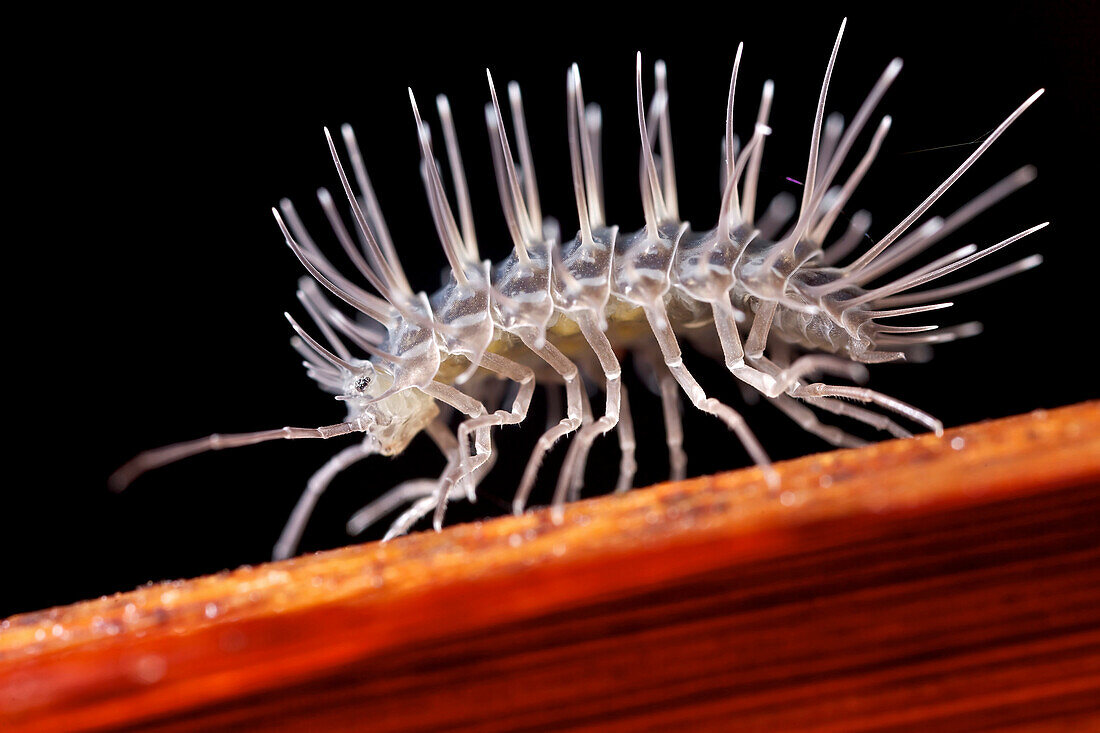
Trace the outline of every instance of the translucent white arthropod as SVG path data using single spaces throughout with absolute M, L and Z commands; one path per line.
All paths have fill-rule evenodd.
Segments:
M 725 423 L 771 484 L 777 480 L 765 451 L 735 408 L 707 395 L 681 357 L 680 338 L 721 359 L 734 378 L 769 401 L 804 429 L 837 446 L 859 445 L 861 440 L 819 420 L 815 409 L 851 418 L 900 438 L 911 435 L 904 421 L 939 433 L 941 422 L 912 406 L 863 386 L 869 363 L 926 358 L 930 346 L 977 333 L 973 322 L 950 327 L 893 325 L 890 319 L 947 308 L 954 297 L 1040 264 L 1037 255 L 954 284 L 918 290 L 1046 226 L 1041 223 L 989 247 L 964 246 L 916 270 L 872 286 L 1035 177 L 1033 168 L 1023 167 L 947 217 L 923 218 L 934 204 L 1041 94 L 1039 90 L 1008 115 L 936 189 L 894 228 L 845 265 L 840 265 L 865 241 L 870 217 L 860 211 L 838 232 L 838 219 L 882 145 L 892 120 L 882 117 L 865 151 L 843 179 L 840 170 L 902 64 L 891 60 L 849 123 L 823 113 L 843 23 L 818 98 L 801 202 L 782 193 L 757 217 L 757 187 L 774 88 L 765 82 L 748 141 L 741 147 L 734 132 L 734 104 L 741 50 L 738 46 L 727 95 L 722 198 L 714 227 L 697 231 L 680 219 L 672 151 L 668 88 L 664 63 L 655 65 L 655 92 L 646 106 L 640 53 L 635 76 L 643 227 L 627 234 L 605 220 L 600 107 L 585 104 L 577 66 L 567 72 L 568 137 L 579 232 L 563 240 L 557 221 L 543 216 L 518 84 L 507 86 L 516 154 L 491 77 L 486 117 L 500 198 L 513 251 L 499 265 L 482 258 L 450 107 L 445 96 L 436 99 L 458 213 L 451 209 L 430 131 L 409 91 L 421 152 L 421 172 L 439 239 L 450 267 L 443 287 L 433 294 L 414 292 L 401 266 L 351 127 L 340 129 L 352 179 L 328 130 L 328 144 L 351 212 L 347 219 L 326 190 L 317 196 L 337 240 L 371 290 L 334 268 L 286 199 L 273 212 L 286 242 L 306 270 L 297 295 L 320 335 L 316 339 L 288 315 L 306 371 L 321 388 L 347 404 L 347 418 L 335 425 L 209 437 L 142 453 L 115 473 L 112 484 L 121 489 L 145 471 L 200 452 L 285 438 L 329 438 L 360 432 L 363 439 L 339 452 L 312 477 L 275 549 L 276 558 L 292 555 L 319 495 L 339 472 L 370 454 L 399 454 L 420 431 L 426 432 L 448 460 L 441 477 L 406 481 L 352 516 L 347 529 L 356 534 L 392 510 L 406 507 L 385 536 L 399 535 L 430 513 L 438 530 L 449 502 L 473 498 L 494 461 L 493 428 L 524 422 L 537 385 L 565 385 L 565 414 L 540 436 L 516 488 L 513 510 L 524 511 L 544 456 L 559 439 L 572 435 L 551 503 L 554 517 L 580 490 L 594 438 L 615 429 L 622 453 L 617 490 L 630 488 L 635 470 L 634 437 L 618 354 L 627 351 L 656 371 L 674 479 L 686 472 L 677 402 L 682 392 L 693 406 Z M 593 415 L 585 387 L 596 387 L 606 395 L 602 415 Z M 514 387 L 502 406 L 495 387 L 502 379 Z M 330 301 L 325 290 L 358 313 L 352 318 Z M 822 374 L 860 383 L 853 385 L 814 380 Z

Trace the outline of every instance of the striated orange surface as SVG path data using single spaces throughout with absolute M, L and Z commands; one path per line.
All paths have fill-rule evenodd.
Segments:
M 0 730 L 77 731 L 137 726 L 150 730 L 277 729 L 356 730 L 670 729 L 805 730 L 1100 730 L 1100 403 L 1092 402 L 854 450 L 815 455 L 779 464 L 783 487 L 770 493 L 755 468 L 579 502 L 556 527 L 545 512 L 472 524 L 184 581 L 159 584 L 81 604 L 12 617 L 0 623 Z

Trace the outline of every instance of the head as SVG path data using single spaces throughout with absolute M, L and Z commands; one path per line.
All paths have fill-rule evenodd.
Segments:
M 358 422 L 365 427 L 364 431 L 375 440 L 380 454 L 395 455 L 401 453 L 413 438 L 437 416 L 439 411 L 434 399 L 415 387 L 392 392 L 394 377 L 383 365 L 365 361 L 354 363 L 354 371 L 343 371 L 343 393 L 337 397 L 347 404 L 348 414 L 347 423 Z
M 213 434 L 207 437 L 143 452 L 119 468 L 109 479 L 109 486 L 119 492 L 146 471 L 201 453 L 282 439 L 329 438 L 361 432 L 365 434 L 370 453 L 395 455 L 403 451 L 415 435 L 436 418 L 439 410 L 433 398 L 414 386 L 395 386 L 399 381 L 385 364 L 350 357 L 345 359 L 330 352 L 310 336 L 287 315 L 299 337 L 292 340 L 293 347 L 303 356 L 307 373 L 325 391 L 347 403 L 348 418 L 342 423 L 314 428 L 287 427 L 236 434 Z

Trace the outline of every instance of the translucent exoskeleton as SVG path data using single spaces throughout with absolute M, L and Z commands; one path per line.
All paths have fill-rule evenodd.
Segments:
M 318 337 L 288 316 L 308 375 L 348 408 L 344 422 L 316 428 L 291 427 L 196 440 L 142 453 L 112 475 L 112 486 L 122 489 L 143 472 L 197 453 L 278 439 L 329 438 L 358 433 L 362 440 L 339 451 L 312 476 L 274 550 L 276 559 L 293 555 L 311 511 L 335 475 L 367 456 L 398 454 L 423 430 L 447 460 L 441 476 L 411 478 L 377 497 L 347 522 L 353 535 L 402 507 L 385 538 L 405 533 L 429 513 L 439 530 L 450 501 L 476 501 L 478 485 L 495 465 L 493 429 L 525 422 L 537 386 L 547 388 L 552 413 L 519 478 L 512 509 L 524 512 L 545 456 L 561 439 L 570 438 L 552 499 L 552 517 L 560 522 L 564 504 L 580 495 L 590 448 L 597 437 L 615 430 L 622 456 L 615 490 L 629 490 L 636 470 L 633 427 L 618 354 L 630 352 L 641 375 L 662 401 L 673 479 L 687 475 L 680 415 L 682 399 L 725 424 L 769 486 L 778 482 L 766 453 L 737 409 L 708 395 L 685 363 L 679 341 L 688 339 L 699 353 L 721 360 L 745 393 L 771 403 L 800 427 L 837 447 L 864 442 L 818 417 L 826 413 L 861 422 L 895 437 L 910 437 L 905 422 L 940 433 L 942 423 L 919 409 L 866 387 L 867 364 L 903 359 L 926 361 L 932 345 L 976 334 L 980 325 L 897 325 L 892 319 L 949 308 L 950 299 L 1040 264 L 1038 254 L 953 284 L 922 288 L 1043 228 L 1040 223 L 987 248 L 965 245 L 905 275 L 891 274 L 1035 177 L 1032 167 L 1023 167 L 948 216 L 925 216 L 938 200 L 1042 93 L 1040 89 L 1019 106 L 910 214 L 857 256 L 850 257 L 868 237 L 871 216 L 862 210 L 837 224 L 882 145 L 892 120 L 883 116 L 858 160 L 841 176 L 850 154 L 903 64 L 891 60 L 849 122 L 824 110 L 844 27 L 842 22 L 817 100 L 801 201 L 781 193 L 757 216 L 758 185 L 775 84 L 766 82 L 744 146 L 735 135 L 735 96 L 743 48 L 739 45 L 732 65 L 721 150 L 722 197 L 713 228 L 697 231 L 680 218 L 672 144 L 667 69 L 657 61 L 654 93 L 646 106 L 640 53 L 634 78 L 643 226 L 631 233 L 607 223 L 601 155 L 602 113 L 597 104 L 586 105 L 576 64 L 566 72 L 567 133 L 579 231 L 565 240 L 557 221 L 543 215 L 520 89 L 514 81 L 506 88 L 512 135 L 490 74 L 485 115 L 500 200 L 512 249 L 496 266 L 481 256 L 455 125 L 446 96 L 435 98 L 457 218 L 427 126 L 409 90 L 429 208 L 449 268 L 442 287 L 432 294 L 414 291 L 404 272 L 351 126 L 340 129 L 351 179 L 333 138 L 324 131 L 348 207 L 321 188 L 317 194 L 335 239 L 359 272 L 355 280 L 333 266 L 286 199 L 273 212 L 281 234 L 306 271 L 297 293 Z M 596 415 L 588 395 L 603 392 L 603 412 Z M 812 381 L 820 374 L 855 384 Z

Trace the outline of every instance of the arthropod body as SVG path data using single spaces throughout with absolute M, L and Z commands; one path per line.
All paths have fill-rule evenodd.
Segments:
M 949 307 L 948 299 L 1039 264 L 1038 255 L 951 285 L 922 288 L 1042 228 L 1043 223 L 984 249 L 969 244 L 901 276 L 892 274 L 981 212 L 1035 177 L 1030 166 L 1021 169 L 947 217 L 924 217 L 937 200 L 1042 93 L 1037 91 L 1014 111 L 914 210 L 885 235 L 872 242 L 866 212 L 840 217 L 890 129 L 890 117 L 882 117 L 858 161 L 841 177 L 849 155 L 902 64 L 891 61 L 849 123 L 824 111 L 842 24 L 817 102 L 801 201 L 781 193 L 758 215 L 757 189 L 774 87 L 765 82 L 751 130 L 742 146 L 733 130 L 740 46 L 737 50 L 728 91 L 723 147 L 721 204 L 714 225 L 696 230 L 679 217 L 665 66 L 657 61 L 653 98 L 645 104 L 641 54 L 635 80 L 643 226 L 632 233 L 608 223 L 605 211 L 600 107 L 585 104 L 578 68 L 569 68 L 566 89 L 569 151 L 579 227 L 575 236 L 564 238 L 558 222 L 542 214 L 519 86 L 508 85 L 512 135 L 490 76 L 486 115 L 497 186 L 513 250 L 495 266 L 481 255 L 450 107 L 445 97 L 436 98 L 455 203 L 452 208 L 431 135 L 409 90 L 421 154 L 421 171 L 435 227 L 449 266 L 443 286 L 433 294 L 414 291 L 405 275 L 350 126 L 341 128 L 351 176 L 329 131 L 325 131 L 348 207 L 345 213 L 323 188 L 317 195 L 336 239 L 359 273 L 355 280 L 334 267 L 286 199 L 273 212 L 285 241 L 309 274 L 299 282 L 298 297 L 316 327 L 315 337 L 289 318 L 309 376 L 348 407 L 345 422 L 318 428 L 291 428 L 208 438 L 142 453 L 114 475 L 118 487 L 151 468 L 203 451 L 284 438 L 328 438 L 359 432 L 363 440 L 340 451 L 312 477 L 275 550 L 277 558 L 292 554 L 316 500 L 338 472 L 370 454 L 398 454 L 419 432 L 427 432 L 448 460 L 442 476 L 401 483 L 350 519 L 348 531 L 357 532 L 394 509 L 406 507 L 386 536 L 401 534 L 429 513 L 439 528 L 449 501 L 473 499 L 494 458 L 493 429 L 525 421 L 537 386 L 565 387 L 564 415 L 541 434 L 518 482 L 513 509 L 523 512 L 545 455 L 562 437 L 571 436 L 553 496 L 554 516 L 582 487 L 588 452 L 597 436 L 615 431 L 622 453 L 617 491 L 630 488 L 635 470 L 633 429 L 619 356 L 626 351 L 651 369 L 664 411 L 673 478 L 683 478 L 686 463 L 678 414 L 680 397 L 726 424 L 771 484 L 776 480 L 766 453 L 737 409 L 707 394 L 682 359 L 681 340 L 722 361 L 733 377 L 771 402 L 797 424 L 838 447 L 862 441 L 818 419 L 820 411 L 851 418 L 898 437 L 911 435 L 904 422 L 939 432 L 941 423 L 915 407 L 865 387 L 866 363 L 927 358 L 930 345 L 974 334 L 976 323 L 949 327 L 898 325 L 892 319 Z M 587 396 L 598 389 L 605 397 L 598 417 Z M 500 382 L 512 385 L 502 400 Z

